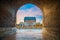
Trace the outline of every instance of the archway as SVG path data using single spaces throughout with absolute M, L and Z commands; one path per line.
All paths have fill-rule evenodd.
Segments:
M 42 27 L 43 22 L 42 24 L 43 20 L 43 14 L 42 10 L 35 5 L 30 3 L 28 3 L 20 7 L 19 8 L 16 15 L 16 26 L 18 27 L 19 26 L 23 27 L 31 25 L 32 26 L 35 26 L 37 28 L 39 28 L 38 26 L 41 26 L 40 28 L 43 28 Z M 35 28 L 33 27 L 31 27 L 33 28 Z
M 28 39 L 33 40 L 38 40 L 38 39 L 42 40 L 42 29 L 43 25 L 42 27 L 43 22 L 42 24 L 43 18 L 43 13 L 41 9 L 34 4 L 29 3 L 25 4 L 23 6 L 19 7 L 19 8 L 16 15 L 16 26 L 18 29 L 17 30 L 17 34 L 15 34 L 19 36 L 22 37 L 21 35 L 23 35 L 24 36 L 23 38 L 20 38 L 24 40 L 24 37 L 25 39 L 26 40 L 30 40 Z M 29 38 L 27 37 L 25 37 L 24 35 L 29 36 Z M 21 34 L 18 35 L 18 33 L 23 33 L 20 35 Z M 35 34 L 36 34 L 36 35 L 35 36 Z M 33 35 L 33 36 L 32 37 L 32 35 Z M 34 38 L 35 37 L 37 38 Z

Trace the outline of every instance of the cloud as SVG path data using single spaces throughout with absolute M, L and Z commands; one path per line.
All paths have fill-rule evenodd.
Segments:
M 24 22 L 24 17 L 27 16 L 33 16 L 37 18 L 37 22 L 38 21 L 42 20 L 37 17 L 42 16 L 42 11 L 40 9 L 36 9 L 36 11 L 34 7 L 31 8 L 26 10 L 18 10 L 17 13 L 17 23 L 22 22 L 20 21 Z

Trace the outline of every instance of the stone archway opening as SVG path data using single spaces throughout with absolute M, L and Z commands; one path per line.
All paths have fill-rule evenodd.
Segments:
M 30 36 L 29 39 L 31 40 L 35 40 L 42 39 L 42 26 L 43 22 L 42 24 L 43 20 L 43 13 L 41 9 L 37 6 L 34 4 L 29 3 L 25 4 L 23 6 L 19 7 L 18 11 L 17 9 L 16 18 L 16 27 L 18 28 L 17 31 L 17 36 L 19 32 L 20 33 L 23 33 L 20 35 L 19 33 L 19 36 L 23 37 L 21 36 L 22 34 L 24 38 L 20 38 L 24 40 L 25 37 L 26 39 L 27 40 L 28 40 L 28 37 L 26 37 L 23 35 Z M 37 38 L 32 38 L 35 37 Z M 33 36 L 32 37 L 32 35 L 33 35 Z
M 35 28 L 41 28 L 42 28 L 43 20 L 43 13 L 41 9 L 37 6 L 36 5 L 31 3 L 27 3 L 27 4 L 22 5 L 24 6 L 19 7 L 17 12 L 16 15 L 16 25 L 19 29 L 19 25 L 20 26 L 24 28 L 26 26 L 31 26 L 29 25 L 34 26 L 36 27 Z M 32 27 L 33 29 L 34 27 Z

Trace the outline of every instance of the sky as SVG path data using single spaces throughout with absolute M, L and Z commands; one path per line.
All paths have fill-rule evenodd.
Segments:
M 24 22 L 24 18 L 25 16 L 30 17 L 36 17 L 36 22 L 38 22 L 42 23 L 43 14 L 40 8 L 33 4 L 26 4 L 20 7 L 19 8 L 17 12 L 16 18 L 17 16 L 16 20 L 16 24 L 19 24 L 20 22 Z

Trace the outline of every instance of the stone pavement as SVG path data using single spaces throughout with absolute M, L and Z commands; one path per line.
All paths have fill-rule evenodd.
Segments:
M 34 30 L 30 29 L 17 29 L 16 34 L 14 34 L 8 37 L 5 37 L 4 40 L 42 40 L 42 31 L 39 29 L 32 29 Z

